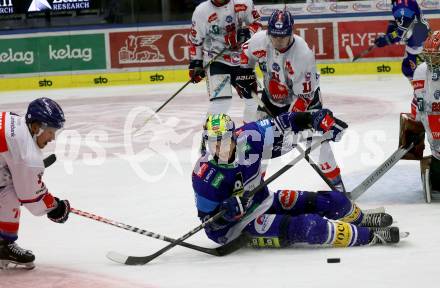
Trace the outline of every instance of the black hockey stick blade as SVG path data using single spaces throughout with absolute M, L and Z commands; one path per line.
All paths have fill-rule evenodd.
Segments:
M 250 237 L 245 234 L 243 234 L 238 237 L 230 242 L 226 244 L 214 249 L 206 248 L 206 250 L 210 250 L 209 254 L 216 256 L 225 256 L 230 254 L 234 252 L 247 245 L 250 239 Z M 155 254 L 148 256 L 127 256 L 114 251 L 111 251 L 107 253 L 106 257 L 111 260 L 118 263 L 128 265 L 143 265 L 147 263 L 156 258 Z M 211 253 L 213 249 L 216 253 Z M 186 246 L 187 245 L 181 245 Z
M 230 254 L 234 252 L 247 245 L 251 239 L 251 237 L 246 234 L 241 234 L 239 237 L 228 243 L 215 249 L 219 255 L 220 256 L 225 256 Z
M 50 155 L 44 159 L 43 158 L 44 167 L 47 168 L 51 166 L 56 160 L 57 159 L 55 154 L 52 154 Z
M 353 57 L 352 62 L 354 62 L 359 59 L 361 58 L 372 51 L 376 46 L 376 45 L 372 44 L 374 45 L 369 46 L 366 50 L 364 50 L 357 55 Z

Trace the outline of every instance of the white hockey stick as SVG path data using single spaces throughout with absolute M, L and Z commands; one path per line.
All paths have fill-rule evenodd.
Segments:
M 414 142 L 412 142 L 405 147 L 402 147 L 398 149 L 377 168 L 360 184 L 350 193 L 352 200 L 356 200 L 391 168 L 407 153 L 415 146 Z

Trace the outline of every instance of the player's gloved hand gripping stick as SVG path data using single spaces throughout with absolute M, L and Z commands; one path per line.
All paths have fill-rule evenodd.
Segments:
M 306 154 L 305 157 L 306 160 L 311 166 L 326 183 L 332 190 L 337 190 L 337 189 L 319 168 L 317 164 L 310 158 L 308 154 Z M 250 93 L 254 99 L 258 102 L 258 104 L 270 117 L 275 119 L 273 115 L 270 111 L 264 104 L 258 95 L 254 92 Z M 295 148 L 301 153 L 305 150 L 299 145 L 298 144 Z M 284 130 L 280 128 L 282 127 L 276 127 L 281 131 L 283 131 Z M 257 82 L 258 86 L 261 87 L 261 83 Z M 278 124 L 275 120 L 275 124 L 278 125 Z

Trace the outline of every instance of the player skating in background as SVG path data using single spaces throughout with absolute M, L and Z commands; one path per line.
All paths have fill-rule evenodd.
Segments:
M 426 39 L 423 49 L 423 55 L 425 62 L 419 65 L 415 71 L 412 83 L 414 91 L 415 102 L 413 104 L 413 117 L 408 117 L 408 115 L 403 115 L 403 122 L 401 136 L 403 144 L 419 136 L 418 150 L 412 152 L 417 155 L 411 159 L 421 159 L 421 169 L 427 201 L 430 202 L 431 197 L 440 200 L 440 31 L 436 31 Z M 427 157 L 423 158 L 423 153 L 424 131 L 426 131 L 428 141 L 430 145 L 432 155 Z
M 405 44 L 405 55 L 402 62 L 402 73 L 411 81 L 413 77 L 416 67 L 423 61 L 420 56 L 423 48 L 423 44 L 429 33 L 429 27 L 428 23 L 424 17 L 416 0 L 392 0 L 392 12 L 394 20 L 390 21 L 385 35 L 383 35 L 375 39 L 375 46 L 379 47 L 383 47 L 397 43 L 401 43 Z
M 241 59 L 241 68 L 251 76 L 257 63 L 264 75 L 264 88 L 262 92 L 261 100 L 274 117 L 286 111 L 300 112 L 317 110 L 323 107 L 319 84 L 319 76 L 317 72 L 314 53 L 300 36 L 293 34 L 294 20 L 290 12 L 285 10 L 277 10 L 272 13 L 268 22 L 268 30 L 259 32 L 254 35 L 244 44 Z M 320 148 L 311 153 L 312 158 L 318 161 L 319 168 L 322 172 L 339 191 L 345 191 L 341 176 L 340 170 L 337 164 L 329 143 L 325 141 Z M 237 82 L 239 86 L 249 94 L 256 91 L 257 84 L 255 78 L 250 77 Z M 265 113 L 260 111 L 260 116 L 264 117 Z
M 282 113 L 273 120 L 266 119 L 249 123 L 237 129 L 229 116 L 222 114 L 208 116 L 204 128 L 204 138 L 208 153 L 201 157 L 194 168 L 192 179 L 199 219 L 204 221 L 225 208 L 226 213 L 217 221 L 205 228 L 208 237 L 218 243 L 227 243 L 244 232 L 251 236 L 253 244 L 259 247 L 282 247 L 301 242 L 339 247 L 343 247 L 381 243 L 396 243 L 400 241 L 399 229 L 395 227 L 388 227 L 393 221 L 391 216 L 385 213 L 365 214 L 342 193 L 334 191 L 321 191 L 317 193 L 293 190 L 280 190 L 273 193 L 266 187 L 249 199 L 246 195 L 262 182 L 261 160 L 278 157 L 294 148 L 295 141 L 284 141 L 291 136 L 297 136 L 302 131 L 310 129 L 322 132 L 333 131 L 333 140 L 338 137 L 346 125 L 341 121 L 334 118 L 329 110 L 324 109 L 309 113 L 295 112 Z M 277 127 L 281 127 L 282 133 L 275 126 L 273 121 L 277 121 Z
M 63 127 L 65 120 L 61 107 L 53 100 L 46 98 L 40 98 L 30 102 L 25 118 L 9 112 L 0 112 L 0 268 L 7 268 L 10 264 L 28 269 L 33 269 L 35 257 L 33 253 L 18 246 L 15 241 L 17 240 L 20 220 L 20 205 L 24 206 L 35 216 L 47 215 L 50 220 L 59 223 L 63 223 L 67 220 L 70 210 L 70 206 L 68 200 L 59 200 L 50 193 L 42 180 L 44 169 L 42 149 L 50 142 L 55 139 L 56 132 Z
M 240 59 L 241 45 L 255 33 L 261 29 L 260 16 L 254 8 L 253 0 L 210 0 L 202 3 L 195 9 L 192 19 L 192 27 L 189 35 L 190 49 L 190 60 L 189 71 L 190 77 L 194 83 L 200 82 L 207 75 L 207 88 L 210 102 L 209 104 L 208 113 L 226 113 L 230 110 L 232 95 L 232 86 L 236 87 L 236 77 L 244 77 L 240 68 Z M 255 110 L 257 105 L 250 95 L 241 94 L 239 89 L 240 97 L 244 98 L 245 107 L 243 117 L 243 122 L 248 122 L 256 120 Z M 207 67 L 206 71 L 202 68 L 206 65 L 221 52 L 221 54 Z

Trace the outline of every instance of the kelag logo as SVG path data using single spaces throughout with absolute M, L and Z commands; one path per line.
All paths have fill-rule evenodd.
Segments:
M 52 7 L 50 4 L 47 0 L 33 0 L 30 5 L 28 9 L 28 12 L 35 12 L 49 10 L 59 10 L 57 11 L 66 10 L 86 9 L 90 8 L 90 0 L 52 0 Z
M 0 0 L 0 15 L 3 14 L 12 14 L 14 13 L 14 9 L 12 0 Z

